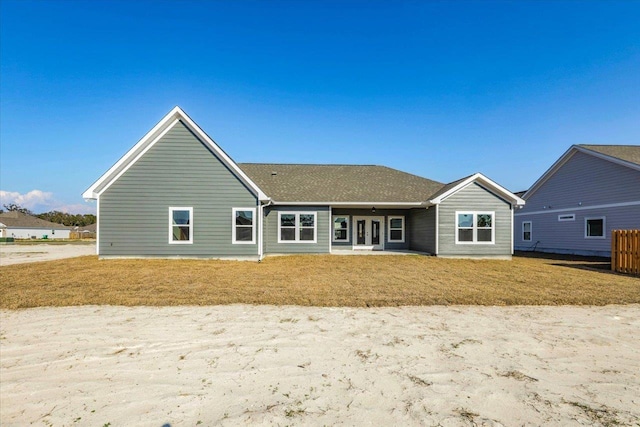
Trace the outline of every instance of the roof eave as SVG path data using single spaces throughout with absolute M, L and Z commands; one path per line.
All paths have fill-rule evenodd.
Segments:
M 489 188 L 493 192 L 501 196 L 512 203 L 512 205 L 521 206 L 525 205 L 525 200 L 517 196 L 513 193 L 506 189 L 487 177 L 480 173 L 476 173 L 458 184 L 444 193 L 435 198 L 428 201 L 430 204 L 435 205 L 439 204 L 447 198 L 453 195 L 473 182 L 478 182 Z

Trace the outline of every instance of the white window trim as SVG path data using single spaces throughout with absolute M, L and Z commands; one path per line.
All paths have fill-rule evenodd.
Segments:
M 522 224 L 522 235 L 521 235 L 523 243 L 524 242 L 531 242 L 532 240 L 533 233 L 532 226 L 532 221 L 523 221 Z M 524 237 L 525 229 L 525 224 L 529 224 L 529 230 L 530 236 L 529 234 L 529 239 L 525 239 Z
M 455 227 L 455 244 L 466 245 L 494 245 L 495 243 L 496 220 L 495 211 L 455 211 L 454 223 Z M 491 242 L 481 242 L 477 241 L 477 215 L 492 215 Z M 459 214 L 466 214 L 473 215 L 473 241 L 459 241 L 459 235 L 458 218 Z
M 350 215 L 332 215 L 331 224 L 332 243 L 333 242 L 349 242 L 350 231 L 351 227 L 351 220 Z M 338 218 L 347 218 L 346 237 L 345 239 L 336 239 L 335 236 L 335 219 Z
M 395 216 L 389 216 L 387 219 L 387 242 L 392 243 L 404 243 L 405 241 L 405 218 L 406 217 L 397 215 Z M 401 232 L 401 236 L 402 236 L 400 240 L 395 240 L 391 239 L 391 230 L 392 232 L 391 224 L 391 220 L 394 219 L 400 219 L 402 223 Z M 397 228 L 392 229 L 397 231 Z
M 169 216 L 168 221 L 169 225 L 168 232 L 169 232 L 168 239 L 168 244 L 193 244 L 194 234 L 194 224 L 193 207 L 169 207 Z M 189 240 L 173 241 L 173 211 L 189 211 Z
M 592 216 L 590 217 L 585 217 L 584 228 L 584 238 L 587 239 L 606 239 L 607 235 L 606 228 L 606 216 Z M 600 218 L 603 222 L 603 235 L 601 236 L 588 236 L 587 233 L 588 228 L 587 225 L 588 220 L 599 220 Z
M 317 212 L 305 211 L 278 211 L 278 225 L 277 229 L 278 235 L 278 243 L 287 244 L 313 244 L 317 243 L 317 233 L 318 217 Z M 300 240 L 300 214 L 305 215 L 314 215 L 314 240 Z M 295 240 L 281 240 L 281 215 L 295 215 Z M 310 228 L 309 226 L 304 228 Z
M 561 222 L 571 221 L 575 221 L 575 214 L 561 214 L 559 215 L 558 216 L 558 221 Z
M 257 219 L 256 212 L 256 208 L 254 207 L 252 208 L 232 208 L 232 244 L 256 244 L 256 223 Z M 252 241 L 236 241 L 236 211 L 250 211 L 253 213 L 252 220 L 253 221 L 252 226 Z

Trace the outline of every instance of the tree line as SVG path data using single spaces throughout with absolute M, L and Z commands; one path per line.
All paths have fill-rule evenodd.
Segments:
M 15 211 L 34 216 L 41 219 L 66 226 L 78 226 L 82 227 L 96 223 L 96 215 L 92 214 L 73 214 L 57 211 L 46 212 L 39 214 L 35 214 L 28 209 L 14 203 L 3 205 L 5 210 L 10 212 Z M 0 210 L 1 214 L 4 210 Z

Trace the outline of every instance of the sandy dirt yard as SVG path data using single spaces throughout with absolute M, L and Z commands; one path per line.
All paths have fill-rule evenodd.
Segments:
M 322 308 L 233 305 L 209 307 L 133 308 L 98 306 L 0 311 L 0 425 L 50 425 L 171 426 L 267 424 L 274 425 L 507 425 L 638 425 L 640 417 L 640 306 L 570 307 L 482 307 Z
M 96 255 L 96 249 L 95 242 L 92 244 L 50 244 L 20 245 L 16 244 L 10 245 L 0 245 L 0 266 L 33 262 L 55 260 L 57 259 L 70 258 L 87 255 Z

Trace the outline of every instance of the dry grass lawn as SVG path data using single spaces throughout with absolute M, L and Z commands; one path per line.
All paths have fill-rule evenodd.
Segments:
M 511 261 L 445 259 L 421 256 L 356 256 L 303 255 L 266 258 L 262 263 L 212 260 L 99 260 L 95 255 L 47 262 L 0 267 L 1 291 L 0 308 L 9 309 L 48 306 L 105 305 L 140 306 L 211 305 L 236 303 L 317 306 L 391 306 L 414 305 L 596 305 L 640 303 L 640 278 L 613 274 L 594 261 L 536 257 L 516 257 Z

